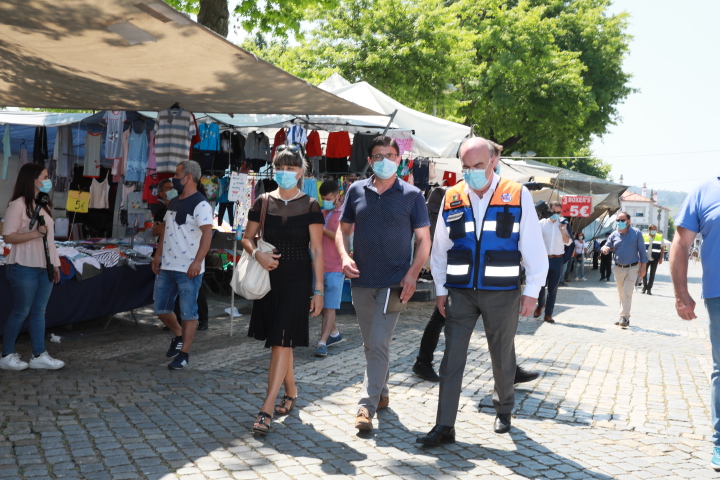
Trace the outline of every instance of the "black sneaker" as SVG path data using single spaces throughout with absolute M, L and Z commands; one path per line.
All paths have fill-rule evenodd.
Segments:
M 435 382 L 435 383 L 439 382 L 439 377 L 430 364 L 421 363 L 416 361 L 413 367 L 413 372 L 418 376 L 426 381 Z
M 175 357 L 180 351 L 183 345 L 182 336 L 175 336 L 171 341 L 170 347 L 166 354 L 167 357 Z
M 524 369 L 519 365 L 516 367 L 516 371 L 514 379 L 515 384 L 523 383 L 532 381 L 538 378 L 540 375 L 536 372 L 530 372 Z
M 168 366 L 169 369 L 178 370 L 183 368 L 189 364 L 189 354 L 184 352 L 179 352 Z

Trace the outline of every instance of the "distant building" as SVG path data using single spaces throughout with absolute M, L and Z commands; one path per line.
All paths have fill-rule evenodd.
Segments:
M 646 197 L 647 193 L 647 189 L 643 185 L 643 191 L 646 195 L 641 195 L 627 191 L 622 194 L 620 201 L 621 210 L 627 212 L 631 217 L 631 224 L 645 233 L 648 231 L 648 226 L 651 224 L 657 225 L 659 233 L 667 237 L 669 208 L 664 207 L 656 203 L 657 195 L 654 199 Z

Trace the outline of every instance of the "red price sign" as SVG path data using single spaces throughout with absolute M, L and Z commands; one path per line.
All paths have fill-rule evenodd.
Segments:
M 571 196 L 567 195 L 562 197 L 562 210 L 561 214 L 566 217 L 589 217 L 592 211 L 592 196 Z

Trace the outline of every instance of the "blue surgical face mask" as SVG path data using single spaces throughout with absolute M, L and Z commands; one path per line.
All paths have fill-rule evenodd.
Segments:
M 617 225 L 618 230 L 622 230 L 626 228 L 627 228 L 627 222 L 623 221 L 619 221 L 618 220 Z
M 474 169 L 464 169 L 463 176 L 466 183 L 474 190 L 482 190 L 487 185 L 489 181 L 486 175 L 487 169 L 480 170 Z
M 289 190 L 297 186 L 298 179 L 296 177 L 297 172 L 289 171 L 277 171 L 274 176 L 274 180 L 279 186 L 281 188 L 285 190 Z
M 177 194 L 182 194 L 184 189 L 184 185 L 181 183 L 182 177 L 181 179 L 175 178 L 174 177 L 171 179 L 174 189 L 176 190 Z
M 322 208 L 325 210 L 331 210 L 335 208 L 335 202 L 333 201 L 323 200 L 322 203 Z
M 373 165 L 373 171 L 376 176 L 382 179 L 388 179 L 397 173 L 397 169 L 398 167 L 396 163 L 388 158 L 384 158 L 383 160 L 375 162 Z
M 652 237 L 653 236 L 657 233 L 655 230 L 650 230 L 649 233 Z
M 43 186 L 39 187 L 39 191 L 45 193 L 49 193 L 52 188 L 52 181 L 48 179 L 42 181 L 42 185 Z
M 498 163 L 498 164 L 495 169 L 495 171 L 494 169 L 495 174 L 500 175 L 500 163 Z
M 555 221 L 559 220 L 562 217 L 559 215 L 560 214 L 554 213 L 550 218 Z
M 176 189 L 170 189 L 172 190 L 168 190 L 166 193 L 167 202 L 169 202 L 174 198 L 178 196 L 178 193 Z

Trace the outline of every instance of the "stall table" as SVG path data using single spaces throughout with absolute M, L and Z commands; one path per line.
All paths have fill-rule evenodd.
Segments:
M 72 278 L 63 284 L 55 284 L 46 311 L 46 327 L 53 327 L 71 324 L 108 316 L 132 310 L 152 303 L 155 277 L 150 265 L 136 265 L 136 270 L 126 265 L 106 268 L 97 276 L 81 281 Z M 0 265 L 0 337 L 12 304 L 12 299 L 6 276 L 6 265 Z M 28 326 L 26 322 L 23 331 Z

